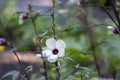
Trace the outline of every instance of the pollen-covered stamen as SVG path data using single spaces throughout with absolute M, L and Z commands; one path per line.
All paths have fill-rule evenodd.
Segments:
M 52 51 L 54 55 L 58 54 L 59 50 L 58 52 L 58 49 L 55 49 Z

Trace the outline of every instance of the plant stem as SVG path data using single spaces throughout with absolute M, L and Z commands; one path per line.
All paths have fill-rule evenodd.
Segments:
M 24 73 L 27 79 L 28 80 L 30 80 L 27 74 L 27 73 L 24 68 L 23 65 L 20 60 L 15 50 L 13 52 L 15 55 L 20 65 L 20 66 Z
M 51 16 L 52 18 L 52 30 L 54 39 L 56 39 L 56 35 L 55 26 L 55 13 L 54 15 L 55 11 L 54 13 L 55 5 L 55 0 L 52 0 L 52 5 L 53 3 L 52 8 Z M 57 60 L 55 63 L 57 75 L 56 78 L 56 80 L 60 80 L 60 71 L 58 67 L 59 66 Z
M 35 42 L 39 42 L 39 45 L 37 45 L 38 49 L 40 52 L 42 56 L 42 59 L 45 72 L 44 71 L 45 80 L 48 80 L 47 72 L 47 68 L 46 63 L 43 57 L 42 52 L 41 42 L 41 38 L 39 39 L 37 38 L 39 38 L 36 26 L 34 17 L 33 16 L 31 17 L 34 28 L 36 36 L 35 40 L 37 41 Z
M 102 7 L 101 7 L 110 18 L 114 23 L 117 27 L 118 25 L 111 15 L 106 9 L 103 5 Z
M 13 43 L 10 39 L 11 34 L 10 34 L 7 26 L 10 20 L 9 20 L 5 26 L 3 28 L 6 34 L 6 38 L 10 41 L 10 44 L 8 46 L 13 49 L 14 48 Z M 28 79 L 26 80 L 30 80 L 25 70 L 23 65 L 18 56 L 15 50 L 13 50 L 13 52 L 16 57 L 21 68 L 24 73 L 26 78 Z
M 95 37 L 93 36 L 95 36 L 93 31 L 89 25 L 88 24 L 87 22 L 85 25 L 86 27 L 86 31 L 88 32 L 89 40 L 90 38 L 90 43 L 92 47 L 91 49 L 92 49 L 93 54 L 94 62 L 96 66 L 97 72 L 98 70 L 98 74 L 100 77 L 100 69 L 97 57 L 95 45 Z
M 53 36 L 56 40 L 56 36 L 55 25 L 55 16 L 54 12 L 55 6 L 55 2 L 56 1 L 52 0 L 52 5 L 53 3 L 51 15 L 52 19 L 52 28 Z
M 87 12 L 88 14 L 86 7 L 85 9 L 86 3 L 87 2 L 84 2 L 83 7 L 83 8 L 85 12 L 86 16 L 83 17 L 85 18 L 83 22 L 83 23 L 85 27 L 85 29 L 89 37 L 90 43 L 92 47 L 91 50 L 92 48 L 94 62 L 95 63 L 98 74 L 99 77 L 100 75 L 100 68 L 97 57 L 95 45 L 96 44 L 95 41 L 95 37 L 94 32 L 90 26 L 87 19 Z
M 95 39 L 94 35 L 95 37 L 94 32 L 92 29 L 89 25 L 87 19 L 86 20 L 86 21 L 84 25 L 85 25 L 85 29 L 88 34 L 91 46 L 92 46 L 91 49 L 92 49 L 94 62 L 96 66 L 96 68 L 98 72 L 98 76 L 100 76 L 100 69 L 97 57 L 95 45 L 96 45 L 95 40 Z
M 118 22 L 118 26 L 117 26 L 120 30 L 120 23 L 119 14 L 117 10 L 116 11 L 115 1 L 113 0 L 111 0 L 111 4 L 114 12 L 117 20 Z
M 56 69 L 58 76 L 57 75 L 56 80 L 60 80 L 60 71 L 58 67 L 59 66 L 57 60 L 55 63 Z

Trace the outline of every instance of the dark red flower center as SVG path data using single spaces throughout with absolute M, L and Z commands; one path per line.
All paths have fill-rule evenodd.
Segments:
M 58 50 L 58 49 L 55 49 L 52 51 L 55 56 L 59 51 Z

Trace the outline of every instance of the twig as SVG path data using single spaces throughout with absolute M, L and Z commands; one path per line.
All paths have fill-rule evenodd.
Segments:
M 40 42 L 39 43 L 39 45 L 37 45 L 38 48 L 42 56 L 42 59 L 45 72 L 44 75 L 46 80 L 48 80 L 47 72 L 47 68 L 46 63 L 43 57 L 42 52 L 41 43 L 41 39 L 42 38 L 38 39 L 39 38 L 36 26 L 34 17 L 33 16 L 31 17 L 34 28 L 36 36 L 37 36 L 36 41 Z
M 110 18 L 114 23 L 117 27 L 118 25 L 111 15 L 106 9 L 103 5 L 102 7 L 101 7 Z
M 113 8 L 114 12 L 118 22 L 118 26 L 117 26 L 120 30 L 120 22 L 119 15 L 116 9 L 115 2 L 112 0 L 111 0 L 111 4 Z
M 60 72 L 58 66 L 59 66 L 57 61 L 55 62 L 56 70 L 58 75 L 56 79 L 56 80 L 60 80 Z
M 91 28 L 86 21 L 85 27 L 86 25 L 86 30 L 88 33 L 90 41 L 90 43 L 92 47 L 91 47 L 93 54 L 94 62 L 96 66 L 97 72 L 98 70 L 98 74 L 100 77 L 100 69 L 99 64 L 97 59 L 96 50 L 95 46 L 96 46 L 95 42 L 94 38 L 95 40 L 93 30 Z
M 20 65 L 20 66 L 22 69 L 27 79 L 28 80 L 30 80 L 27 74 L 27 73 L 24 68 L 23 65 L 20 60 L 15 50 L 13 50 L 13 52 L 15 55 Z
M 55 2 L 56 1 L 52 0 L 52 5 L 53 3 L 51 15 L 52 19 L 52 26 L 53 36 L 56 40 L 56 36 L 55 27 L 55 16 L 54 12 L 55 6 Z
M 52 30 L 54 39 L 56 39 L 56 35 L 55 26 L 55 13 L 54 15 L 55 11 L 54 13 L 55 5 L 55 0 L 52 0 L 52 5 L 53 3 L 51 15 L 52 19 Z M 60 80 L 60 70 L 58 69 L 58 65 L 59 67 L 57 60 L 55 63 L 57 75 L 56 78 L 56 80 Z
M 10 41 L 9 47 L 13 49 L 14 48 L 13 43 L 10 39 L 9 37 L 12 35 L 9 34 L 8 27 L 7 26 L 10 20 L 9 20 L 5 26 L 3 27 L 5 28 L 3 28 L 6 34 L 6 38 Z M 28 79 L 26 80 L 30 80 L 25 70 L 23 65 L 20 60 L 15 50 L 13 50 L 13 52 L 16 57 L 21 68 L 24 73 L 26 78 Z M 11 18 L 10 17 L 10 19 L 11 19 Z
M 83 17 L 85 18 L 83 22 L 83 23 L 85 27 L 85 29 L 88 34 L 91 46 L 93 47 L 91 48 L 93 53 L 94 63 L 95 63 L 98 74 L 99 77 L 100 75 L 100 69 L 99 64 L 97 58 L 96 50 L 95 45 L 96 45 L 95 41 L 95 37 L 93 36 L 95 36 L 93 31 L 88 22 L 87 18 L 87 12 L 86 8 L 84 8 L 85 12 L 84 16 L 86 13 L 86 16 Z M 85 2 L 83 6 L 86 6 L 86 2 Z M 78 16 L 79 18 L 79 15 Z

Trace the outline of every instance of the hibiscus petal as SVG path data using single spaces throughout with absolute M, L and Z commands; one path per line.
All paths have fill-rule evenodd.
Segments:
M 66 46 L 65 42 L 62 40 L 57 40 L 56 42 L 56 46 L 58 49 L 61 48 L 65 48 Z
M 52 54 L 52 51 L 50 49 L 46 49 L 42 51 L 43 57 L 47 57 Z
M 46 46 L 51 49 L 54 49 L 56 45 L 56 40 L 54 38 L 50 38 L 46 40 Z
M 57 61 L 58 56 L 56 55 L 51 55 L 47 58 L 48 62 L 53 63 Z
M 58 56 L 59 57 L 63 57 L 65 52 L 65 49 L 63 48 L 61 49 L 59 49 Z

